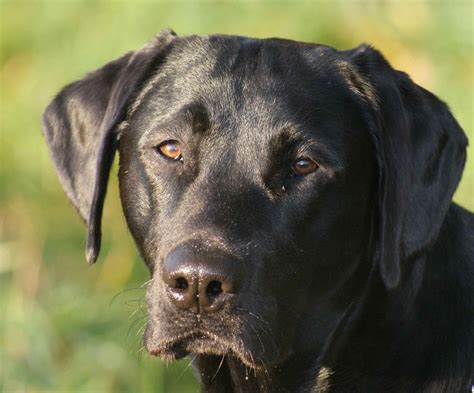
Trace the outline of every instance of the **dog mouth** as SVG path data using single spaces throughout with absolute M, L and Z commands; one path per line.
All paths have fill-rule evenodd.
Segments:
M 149 343 L 149 340 L 145 339 L 145 347 L 150 354 L 168 362 L 181 359 L 191 354 L 201 354 L 223 356 L 231 356 L 237 358 L 246 366 L 253 369 L 258 369 L 263 367 L 252 352 L 244 346 L 242 342 L 237 343 L 223 337 L 207 332 L 196 331 L 183 335 L 157 343 Z

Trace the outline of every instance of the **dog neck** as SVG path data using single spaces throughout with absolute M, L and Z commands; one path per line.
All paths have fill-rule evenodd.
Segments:
M 233 357 L 226 356 L 224 358 L 217 356 L 200 355 L 195 358 L 194 363 L 203 392 L 210 393 L 246 393 L 297 392 L 301 391 L 303 379 L 309 381 L 305 385 L 310 386 L 314 378 L 311 375 L 311 365 L 313 361 L 310 356 L 293 356 L 277 366 L 273 366 L 259 369 L 250 369 L 244 365 L 241 361 Z
M 356 387 L 361 391 L 430 392 L 437 391 L 441 392 L 469 391 L 473 360 L 472 351 L 466 343 L 473 343 L 468 337 L 474 325 L 474 314 L 465 312 L 472 287 L 469 274 L 465 277 L 459 272 L 472 272 L 472 261 L 468 255 L 462 252 L 472 240 L 455 232 L 459 226 L 457 212 L 453 207 L 444 224 L 438 239 L 430 250 L 409 260 L 404 261 L 403 275 L 400 286 L 392 291 L 386 291 L 376 271 L 372 274 L 365 292 L 358 302 L 347 313 L 331 336 L 315 370 L 316 382 L 313 391 L 319 393 L 334 393 L 351 391 Z M 450 370 L 443 373 L 439 370 Z

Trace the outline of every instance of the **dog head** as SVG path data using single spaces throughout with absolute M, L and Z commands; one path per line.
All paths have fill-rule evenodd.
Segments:
M 275 39 L 260 40 L 229 36 L 179 37 L 167 30 L 139 50 L 127 54 L 63 89 L 44 113 L 44 132 L 63 187 L 88 227 L 87 258 L 93 264 L 100 248 L 100 221 L 109 172 L 117 146 L 120 155 L 119 186 L 124 213 L 139 250 L 152 275 L 147 295 L 149 317 L 144 340 L 149 352 L 171 360 L 192 353 L 231 354 L 250 367 L 277 364 L 298 350 L 311 350 L 322 344 L 332 328 L 333 316 L 341 313 L 364 285 L 372 271 L 390 291 L 398 286 L 405 259 L 423 252 L 434 242 L 461 174 L 465 158 L 466 138 L 444 104 L 391 67 L 377 51 L 367 46 L 341 52 L 325 46 Z

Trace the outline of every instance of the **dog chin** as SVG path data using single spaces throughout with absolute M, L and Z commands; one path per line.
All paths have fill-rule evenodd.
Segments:
M 199 354 L 223 356 L 230 356 L 238 359 L 247 367 L 254 369 L 259 369 L 264 368 L 264 364 L 256 359 L 250 350 L 240 345 L 229 341 L 224 338 L 208 333 L 197 332 L 185 335 L 169 340 L 165 340 L 159 343 L 145 340 L 145 347 L 150 354 L 168 362 L 181 359 L 191 354 Z

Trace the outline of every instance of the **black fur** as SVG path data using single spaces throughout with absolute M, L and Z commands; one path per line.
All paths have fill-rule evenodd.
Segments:
M 204 392 L 469 392 L 472 386 L 474 342 L 474 215 L 451 202 L 460 179 L 466 156 L 467 139 L 445 104 L 389 65 L 380 53 L 366 45 L 348 51 L 278 39 L 261 40 L 230 36 L 180 37 L 167 30 L 143 48 L 110 63 L 61 91 L 44 114 L 44 132 L 64 189 L 89 228 L 87 258 L 93 264 L 100 247 L 100 221 L 110 167 L 117 147 L 120 155 L 119 183 L 124 213 L 139 250 L 153 277 L 147 295 L 149 317 L 144 341 L 149 352 L 168 360 L 191 355 Z M 218 312 L 203 314 L 177 308 L 170 300 L 163 279 L 163 262 L 172 251 L 193 244 L 197 259 L 225 266 L 223 274 L 238 278 L 239 290 Z M 183 161 L 171 161 L 158 154 L 157 147 L 165 140 L 179 140 L 183 153 Z M 313 173 L 298 176 L 290 167 L 300 157 L 312 158 L 320 167 Z

